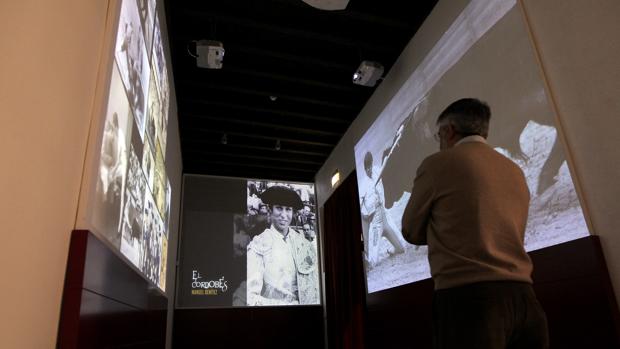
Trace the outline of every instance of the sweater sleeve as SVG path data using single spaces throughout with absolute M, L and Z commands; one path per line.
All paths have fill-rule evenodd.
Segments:
M 404 238 L 409 242 L 416 245 L 427 245 L 427 226 L 430 218 L 432 206 L 435 194 L 432 177 L 427 168 L 427 160 L 424 160 L 417 170 L 411 195 L 404 212 L 402 219 L 402 233 Z

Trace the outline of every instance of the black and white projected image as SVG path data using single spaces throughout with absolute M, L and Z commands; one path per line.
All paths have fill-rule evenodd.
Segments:
M 160 127 L 161 123 L 159 119 L 161 118 L 161 108 L 159 100 L 159 95 L 156 87 L 155 80 L 155 76 L 153 72 L 151 74 L 151 82 L 149 85 L 148 104 L 146 124 L 145 128 L 147 128 L 145 132 L 146 136 L 144 142 L 146 144 L 148 138 L 148 142 L 154 147 L 156 143 L 156 136 L 162 131 L 156 131 L 157 127 Z
M 168 117 L 169 89 L 165 55 L 156 7 L 156 0 L 121 0 L 120 11 L 115 43 L 106 113 L 103 124 L 101 147 L 99 151 L 93 202 L 89 209 L 92 214 L 88 217 L 92 229 L 104 238 L 142 272 L 144 276 L 164 291 L 168 240 L 172 191 L 164 160 Z
M 161 102 L 159 104 L 160 111 L 158 114 L 158 118 L 155 118 L 157 122 L 155 132 L 156 130 L 156 141 L 160 146 L 162 150 L 162 154 L 165 159 L 166 148 L 167 142 L 167 129 L 168 123 L 167 125 L 168 115 L 168 106 L 164 107 Z
M 154 284 L 159 285 L 160 281 L 161 245 L 161 241 L 163 225 L 151 194 L 148 190 L 145 195 L 144 216 L 144 225 L 142 243 L 142 255 L 140 261 L 140 268 L 149 280 L 151 280 Z
M 155 179 L 153 191 L 153 197 L 156 209 L 160 214 L 163 217 L 165 213 L 164 209 L 165 201 L 165 182 L 160 178 L 156 176 Z
M 171 198 L 172 192 L 171 185 L 169 180 L 167 177 L 166 181 L 165 200 L 165 206 L 163 218 L 164 222 L 164 230 L 165 238 L 168 239 L 169 226 L 171 210 L 171 202 L 172 196 Z
M 166 286 L 167 259 L 168 243 L 168 238 L 165 234 L 167 233 L 167 228 L 164 226 L 162 226 L 163 231 L 161 234 L 161 260 L 160 264 L 159 287 L 165 290 Z
M 146 182 L 141 167 L 140 162 L 132 144 L 130 145 L 129 169 L 125 194 L 124 206 L 121 223 L 121 234 L 122 236 L 120 248 L 121 253 L 126 257 L 137 267 L 141 270 L 141 259 L 143 254 L 142 247 L 143 232 L 144 226 L 145 195 L 148 191 L 146 187 Z
M 166 214 L 166 188 L 167 178 L 165 169 L 165 165 L 161 148 L 158 143 L 156 146 L 155 161 L 155 165 L 153 189 L 153 197 L 155 201 L 156 207 L 160 213 L 163 218 Z
M 142 139 L 144 140 L 144 134 L 147 104 L 149 76 L 150 76 L 150 68 L 138 8 L 135 0 L 124 0 L 122 3 L 120 18 L 116 42 L 115 57 L 127 94 Z
M 118 227 L 123 203 L 128 163 L 128 152 L 133 120 L 130 107 L 118 71 L 114 65 L 111 80 L 110 91 L 104 124 L 96 188 L 95 207 L 93 217 L 94 225 L 99 228 L 113 246 L 120 248 L 121 239 Z
M 355 154 L 365 246 L 364 259 L 369 294 L 430 277 L 426 246 L 416 247 L 405 242 L 400 232 L 402 215 L 410 194 L 416 169 L 425 157 L 439 150 L 439 143 L 432 138 L 437 131 L 436 118 L 450 103 L 465 97 L 479 98 L 490 105 L 492 113 L 488 142 L 498 151 L 518 164 L 525 174 L 531 194 L 530 208 L 524 243 L 528 251 L 553 245 L 585 236 L 589 234 L 554 121 L 554 114 L 546 95 L 544 86 L 522 17 L 514 1 L 472 1 L 386 107 L 374 123 L 355 146 Z
M 525 238 L 525 244 L 528 251 L 538 249 L 587 236 L 588 232 L 585 220 L 567 164 L 562 153 L 561 145 L 555 127 L 548 125 L 540 124 L 535 121 L 528 121 L 519 137 L 521 153 L 511 152 L 507 149 L 499 147 L 495 149 L 518 164 L 524 172 L 532 198 L 530 204 L 530 208 Z
M 145 177 L 148 188 L 152 191 L 154 183 L 155 163 L 154 155 L 153 154 L 152 149 L 149 142 L 145 142 L 144 144 L 142 162 L 142 167 Z
M 194 175 L 185 175 L 183 187 L 182 241 L 179 253 L 184 257 L 180 260 L 178 274 L 177 303 L 179 307 L 207 308 L 212 307 L 283 306 L 320 304 L 318 245 L 320 237 L 317 225 L 316 200 L 313 183 L 296 183 L 237 178 Z
M 156 129 L 161 132 L 158 136 L 159 141 L 165 155 L 169 107 L 170 99 L 170 89 L 168 79 L 168 74 L 166 66 L 166 61 L 160 26 L 158 16 L 155 16 L 155 24 L 153 48 L 152 66 L 155 71 L 157 87 L 159 92 L 159 101 L 161 110 L 159 122 L 161 126 Z
M 246 301 L 248 306 L 319 304 L 320 300 L 318 272 L 319 272 L 316 215 L 316 202 L 313 185 L 309 184 L 281 183 L 265 181 L 247 181 L 247 211 L 245 215 L 235 217 L 233 247 L 233 253 L 240 256 L 245 250 L 247 260 Z M 244 298 L 239 292 L 235 292 L 235 300 Z
M 143 30 L 144 34 L 147 52 L 151 53 L 154 23 L 156 0 L 137 0 L 138 9 Z

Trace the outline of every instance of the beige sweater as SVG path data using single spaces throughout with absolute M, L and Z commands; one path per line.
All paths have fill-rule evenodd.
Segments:
M 403 235 L 407 241 L 419 245 L 428 244 L 431 273 L 437 290 L 478 282 L 505 280 L 531 282 L 532 263 L 523 246 L 529 203 L 529 191 L 521 168 L 483 142 L 467 142 L 429 156 L 422 163 L 418 169 L 411 196 L 403 217 Z

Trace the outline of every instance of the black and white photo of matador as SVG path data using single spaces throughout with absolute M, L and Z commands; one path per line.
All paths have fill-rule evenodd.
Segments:
M 268 205 L 271 225 L 260 234 L 254 237 L 247 247 L 247 306 L 274 305 L 319 304 L 318 260 L 316 250 L 310 241 L 303 234 L 290 227 L 294 214 L 304 206 L 298 194 L 293 189 L 280 185 L 276 185 L 266 189 L 259 198 Z

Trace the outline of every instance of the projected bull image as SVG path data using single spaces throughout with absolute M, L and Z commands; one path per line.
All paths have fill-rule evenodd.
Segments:
M 454 101 L 464 97 L 480 98 L 488 103 L 492 110 L 491 125 L 488 141 L 496 150 L 516 163 L 524 172 L 531 195 L 529 214 L 525 240 L 527 250 L 537 249 L 585 236 L 588 231 L 555 122 L 555 116 L 547 97 L 539 68 L 520 13 L 512 1 L 473 1 L 461 14 L 407 81 L 356 145 L 355 152 L 365 249 L 364 255 L 368 292 L 374 292 L 430 277 L 426 246 L 419 247 L 406 243 L 401 234 L 401 220 L 406 203 L 409 199 L 416 171 L 423 159 L 439 150 L 439 143 L 433 139 L 437 129 L 436 121 L 441 111 Z

